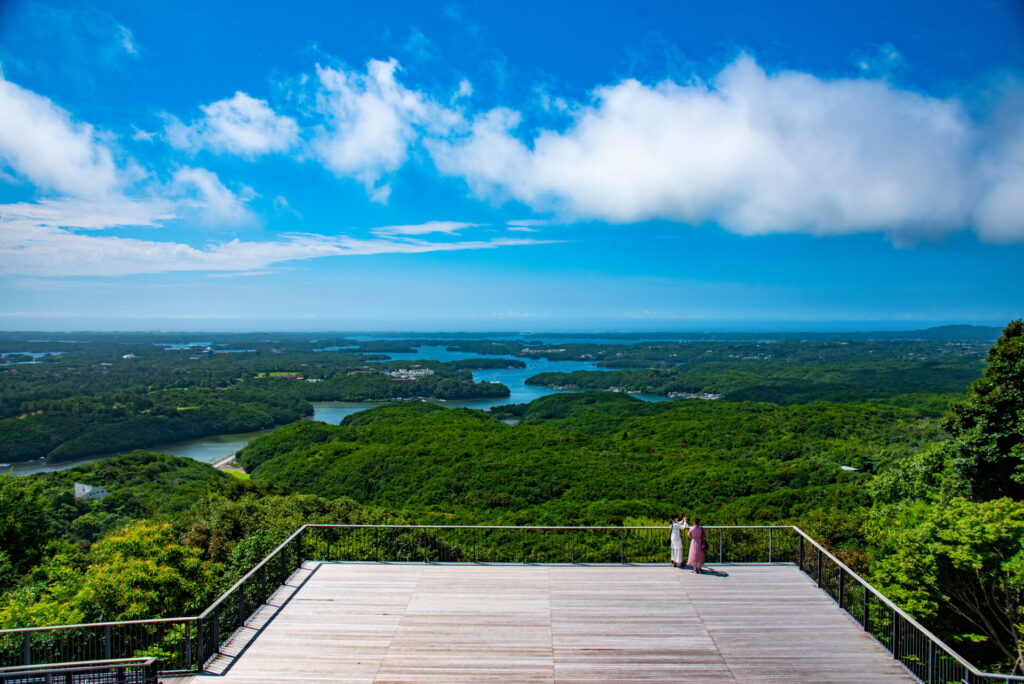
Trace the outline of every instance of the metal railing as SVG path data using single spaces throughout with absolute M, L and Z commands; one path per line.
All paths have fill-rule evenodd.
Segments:
M 91 661 L 5 668 L 0 668 L 0 684 L 157 684 L 158 672 L 156 657 L 123 659 Z
M 965 659 L 901 609 L 800 529 L 791 527 L 798 537 L 796 563 L 828 595 L 917 679 L 928 684 L 954 682 L 973 684 L 985 682 L 1024 682 L 1024 676 L 983 672 Z
M 0 666 L 153 655 L 161 672 L 199 671 L 305 561 L 546 564 L 639 564 L 667 562 L 669 539 L 666 527 L 624 527 L 408 525 L 303 525 L 197 617 L 0 630 Z M 802 531 L 794 526 L 707 526 L 707 563 L 794 563 L 918 679 L 927 683 L 1024 682 L 1024 677 L 987 673 L 973 666 Z

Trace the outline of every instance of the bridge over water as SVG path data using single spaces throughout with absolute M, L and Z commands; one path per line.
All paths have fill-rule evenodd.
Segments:
M 709 542 L 707 574 L 671 568 L 665 527 L 562 527 L 307 525 L 298 530 L 198 617 L 0 630 L 0 682 L 62 681 L 62 673 L 76 672 L 71 681 L 176 681 L 182 684 L 309 682 L 659 681 L 832 682 L 1024 682 L 1024 678 L 984 673 L 967 662 L 796 527 L 706 527 Z M 87 666 L 100 678 L 80 679 Z

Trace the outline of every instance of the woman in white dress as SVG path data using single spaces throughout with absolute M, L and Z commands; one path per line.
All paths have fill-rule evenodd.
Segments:
M 671 531 L 670 535 L 671 559 L 673 567 L 683 567 L 685 564 L 683 558 L 683 543 L 681 530 L 687 528 L 687 520 L 686 516 L 682 516 L 681 521 L 679 516 L 673 516 L 670 525 Z

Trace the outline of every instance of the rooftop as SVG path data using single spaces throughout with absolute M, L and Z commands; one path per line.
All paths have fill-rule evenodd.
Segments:
M 654 682 L 729 681 L 914 682 L 905 669 L 805 574 L 791 564 L 713 565 L 704 576 L 662 565 L 510 565 L 306 562 L 221 650 L 206 670 L 223 676 L 199 676 L 178 680 L 181 684 L 312 682 L 487 682 L 647 681 Z

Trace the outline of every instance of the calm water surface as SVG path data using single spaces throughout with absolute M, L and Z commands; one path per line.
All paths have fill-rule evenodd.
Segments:
M 497 381 L 509 387 L 511 396 L 500 399 L 456 400 L 435 402 L 442 406 L 487 409 L 493 406 L 517 403 L 527 403 L 540 397 L 566 391 L 524 384 L 527 378 L 542 372 L 571 372 L 579 370 L 603 370 L 590 361 L 551 361 L 540 358 L 519 359 L 512 356 L 486 356 L 485 358 L 502 358 L 522 360 L 527 364 L 525 368 L 473 370 L 474 381 L 481 382 Z M 154 447 L 149 450 L 185 457 L 212 464 L 231 456 L 256 437 L 273 432 L 271 429 L 248 433 L 219 435 Z M 385 402 L 313 402 L 314 413 L 311 419 L 337 425 L 348 415 L 389 403 Z M 473 353 L 447 351 L 444 346 L 421 346 L 416 353 L 388 353 L 393 360 L 406 361 L 426 360 L 449 361 L 482 357 Z M 48 464 L 43 461 L 13 464 L 2 469 L 20 475 L 67 469 L 106 457 L 102 456 L 57 464 Z M 667 397 L 654 395 L 632 394 L 645 401 L 668 401 Z

